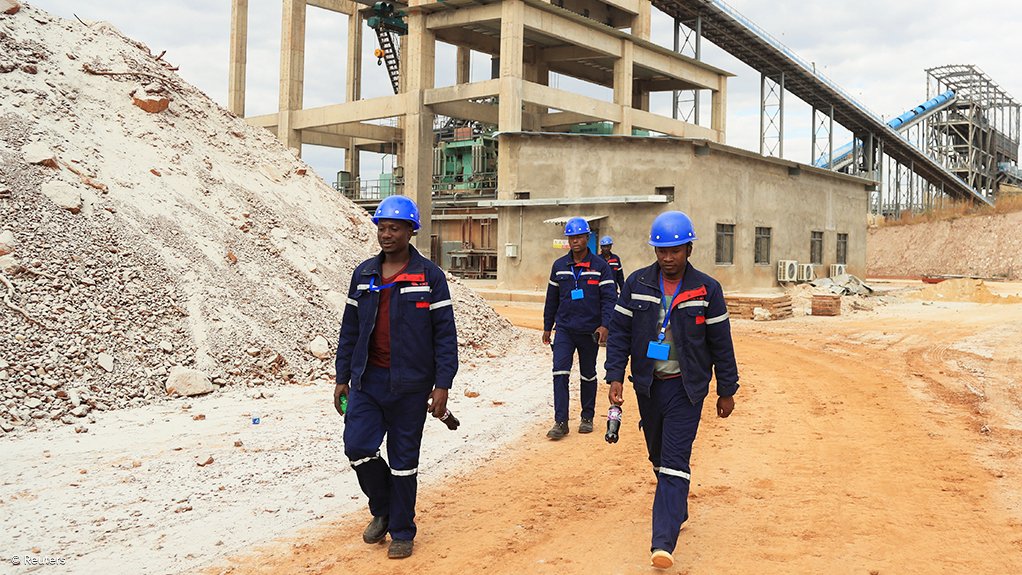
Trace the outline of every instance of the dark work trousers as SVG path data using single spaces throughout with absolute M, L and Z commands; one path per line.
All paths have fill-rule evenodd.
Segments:
M 574 333 L 563 330 L 556 330 L 553 343 L 553 377 L 555 422 L 568 422 L 569 378 L 575 351 L 578 350 L 581 382 L 580 388 L 581 410 L 581 418 L 590 420 L 594 419 L 596 398 L 597 380 L 596 363 L 599 346 L 593 339 L 592 333 Z
M 370 511 L 373 516 L 389 516 L 389 532 L 393 540 L 413 540 L 417 532 L 414 520 L 417 488 L 417 470 L 429 392 L 395 393 L 390 390 L 390 370 L 368 365 L 361 382 L 362 389 L 350 388 L 343 435 L 344 451 L 356 473 L 360 487 L 368 498 Z M 389 464 L 382 458 L 379 449 L 386 434 Z
M 682 523 L 688 519 L 687 499 L 690 485 L 690 458 L 700 419 L 703 401 L 693 404 L 686 393 L 680 377 L 662 381 L 654 378 L 649 397 L 637 393 L 637 401 L 649 457 L 658 480 L 653 503 L 652 516 L 652 541 L 651 550 L 658 549 L 673 553 Z

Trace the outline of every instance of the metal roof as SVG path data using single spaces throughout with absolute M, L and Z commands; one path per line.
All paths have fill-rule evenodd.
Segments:
M 937 161 L 913 145 L 895 130 L 889 127 L 880 116 L 870 111 L 793 52 L 727 4 L 719 0 L 651 0 L 653 5 L 667 14 L 684 22 L 700 18 L 702 36 L 758 71 L 778 82 L 783 71 L 785 89 L 818 110 L 827 111 L 833 104 L 834 120 L 857 135 L 871 133 L 884 143 L 884 152 L 935 185 L 944 185 L 944 192 L 954 197 L 990 204 L 988 200 Z
M 584 215 L 580 216 L 570 216 L 553 218 L 542 221 L 545 224 L 565 225 L 568 221 L 574 217 L 581 217 L 588 222 L 596 221 L 604 219 L 608 217 L 607 215 Z

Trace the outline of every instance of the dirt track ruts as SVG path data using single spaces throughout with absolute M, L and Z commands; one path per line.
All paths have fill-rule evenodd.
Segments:
M 983 422 L 1012 421 L 1018 427 L 1019 389 L 1011 386 L 1020 350 L 1019 329 L 1001 331 L 996 358 L 965 367 L 1000 385 L 1001 402 L 995 406 L 962 390 L 962 359 L 947 356 L 954 343 L 1010 321 L 1022 326 L 1022 306 L 948 304 L 928 309 L 907 305 L 857 317 L 796 319 L 768 324 L 734 322 L 742 382 L 735 413 L 728 421 L 715 418 L 709 401 L 695 446 L 690 521 L 682 528 L 674 573 L 1016 573 L 1022 571 L 1022 507 L 1019 496 L 1022 471 L 1022 433 L 1008 425 L 982 431 Z M 451 478 L 443 488 L 421 492 L 415 556 L 400 562 L 386 560 L 386 546 L 365 546 L 359 537 L 367 516 L 348 516 L 225 562 L 209 572 L 342 574 L 427 573 L 648 573 L 649 510 L 654 483 L 638 430 L 634 397 L 628 395 L 621 444 L 605 445 L 600 432 L 586 437 L 573 433 L 556 444 L 543 438 L 548 421 L 542 415 L 515 448 L 471 473 Z M 600 387 L 598 414 L 606 409 L 605 388 Z

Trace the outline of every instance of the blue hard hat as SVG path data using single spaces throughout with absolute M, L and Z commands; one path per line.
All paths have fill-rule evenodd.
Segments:
M 697 240 L 691 219 L 685 213 L 678 211 L 668 211 L 657 216 L 651 225 L 649 244 L 654 247 L 672 247 L 686 244 Z
M 574 217 L 569 219 L 565 226 L 564 233 L 565 236 L 572 236 L 591 233 L 588 221 L 581 217 Z
M 613 239 L 609 236 L 604 236 L 600 239 L 599 244 L 601 246 L 606 246 L 613 245 Z
M 372 218 L 373 223 L 376 224 L 381 219 L 393 219 L 409 221 L 413 223 L 413 229 L 417 231 L 420 227 L 419 211 L 414 201 L 404 196 L 394 195 L 386 198 L 380 203 Z

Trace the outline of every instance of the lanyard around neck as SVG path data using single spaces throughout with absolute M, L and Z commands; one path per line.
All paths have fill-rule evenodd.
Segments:
M 574 279 L 574 288 L 578 290 L 578 282 L 583 268 L 578 265 L 584 262 L 575 262 L 572 259 L 572 272 Z
M 379 286 L 375 286 L 375 277 L 371 277 L 368 289 L 368 291 L 373 292 L 379 292 L 386 289 L 390 288 L 396 285 L 396 282 L 392 282 L 384 285 Z
M 666 332 L 670 319 L 670 314 L 673 303 L 680 292 L 682 282 L 680 279 L 673 295 L 666 306 L 664 304 L 661 300 L 661 305 L 664 310 L 665 317 L 658 335 L 658 341 L 663 342 L 666 336 Z M 663 298 L 665 295 L 665 286 L 662 271 L 659 278 L 659 284 Z

